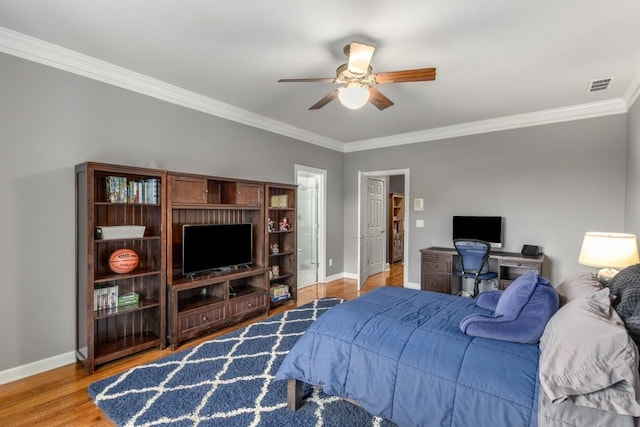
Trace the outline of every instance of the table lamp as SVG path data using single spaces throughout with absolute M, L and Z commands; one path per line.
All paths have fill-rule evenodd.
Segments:
M 622 269 L 626 267 L 640 262 L 638 252 L 636 236 L 632 234 L 597 232 L 587 232 L 584 236 L 578 262 L 583 265 L 602 268 L 598 271 L 597 278 L 600 283 L 605 285 Z

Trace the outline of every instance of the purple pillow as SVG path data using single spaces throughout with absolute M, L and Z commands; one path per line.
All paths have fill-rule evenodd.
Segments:
M 548 321 L 558 309 L 559 305 L 558 295 L 547 279 L 539 276 L 537 272 L 532 271 L 519 276 L 500 296 L 493 314 L 485 315 L 477 313 L 465 317 L 460 323 L 460 330 L 468 335 L 524 343 L 534 343 L 538 342 Z

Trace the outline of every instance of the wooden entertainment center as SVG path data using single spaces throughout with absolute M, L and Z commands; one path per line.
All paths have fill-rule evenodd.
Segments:
M 295 301 L 297 297 L 296 185 L 271 183 L 88 162 L 76 166 L 77 333 L 76 355 L 90 373 L 99 365 L 153 347 L 163 348 L 168 344 L 174 349 L 182 342 L 269 311 L 271 307 Z M 197 224 L 252 224 L 252 264 L 185 277 L 182 270 L 182 226 Z M 116 274 L 109 270 L 109 256 L 117 249 L 133 249 L 140 259 L 137 267 L 128 274 Z M 144 226 L 144 235 L 104 238 L 96 232 L 98 228 L 110 228 L 118 234 L 125 226 Z M 118 299 L 132 296 L 139 298 L 138 302 L 119 306 Z M 107 182 L 115 181 L 120 198 L 111 196 Z M 107 290 L 110 297 L 108 306 L 104 306 L 99 297 Z M 272 296 L 274 289 L 278 289 L 277 297 Z M 223 241 L 214 244 L 224 245 Z

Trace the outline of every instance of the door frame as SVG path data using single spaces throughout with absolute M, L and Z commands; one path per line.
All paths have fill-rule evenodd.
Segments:
M 395 175 L 404 175 L 404 180 L 405 201 L 404 218 L 405 229 L 404 232 L 403 265 L 403 287 L 407 286 L 410 260 L 409 257 L 409 246 L 410 238 L 409 215 L 408 202 L 410 199 L 410 168 L 402 169 L 370 171 L 358 171 L 358 184 L 357 219 L 357 237 L 359 240 L 360 232 L 362 228 L 363 215 L 362 208 L 362 185 L 364 177 L 383 177 Z M 357 289 L 360 290 L 363 284 L 361 281 L 361 264 L 363 255 L 360 240 L 357 245 L 357 268 L 358 268 L 356 280 L 357 280 Z
M 298 185 L 298 173 L 300 172 L 312 174 L 318 177 L 317 207 L 318 211 L 318 246 L 317 250 L 318 256 L 318 283 L 324 283 L 326 280 L 326 219 L 327 192 L 326 186 L 327 180 L 327 170 L 296 164 L 294 165 L 295 175 L 295 181 Z

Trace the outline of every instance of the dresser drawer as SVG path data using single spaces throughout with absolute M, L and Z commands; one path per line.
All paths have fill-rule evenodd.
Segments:
M 451 293 L 451 279 L 450 275 L 446 275 L 426 274 L 423 278 L 421 286 L 421 290 L 426 291 L 438 292 L 445 293 Z
M 522 268 L 534 270 L 538 271 L 540 267 L 540 263 L 528 261 L 508 260 L 500 260 L 500 267 L 505 267 Z
M 451 273 L 451 262 L 447 262 L 446 260 L 440 261 L 431 261 L 425 260 L 424 265 L 425 272 L 432 273 L 438 272 L 443 273 Z
M 226 305 L 223 303 L 219 303 L 178 314 L 178 324 L 179 334 L 184 334 L 197 329 L 205 329 L 225 321 L 225 317 Z
M 450 263 L 454 255 L 450 253 L 446 253 L 431 251 L 422 251 L 422 257 L 423 261 L 444 262 L 448 262 Z
M 267 293 L 256 293 L 249 295 L 229 299 L 229 316 L 231 317 L 244 315 L 243 314 L 266 308 L 267 302 Z

